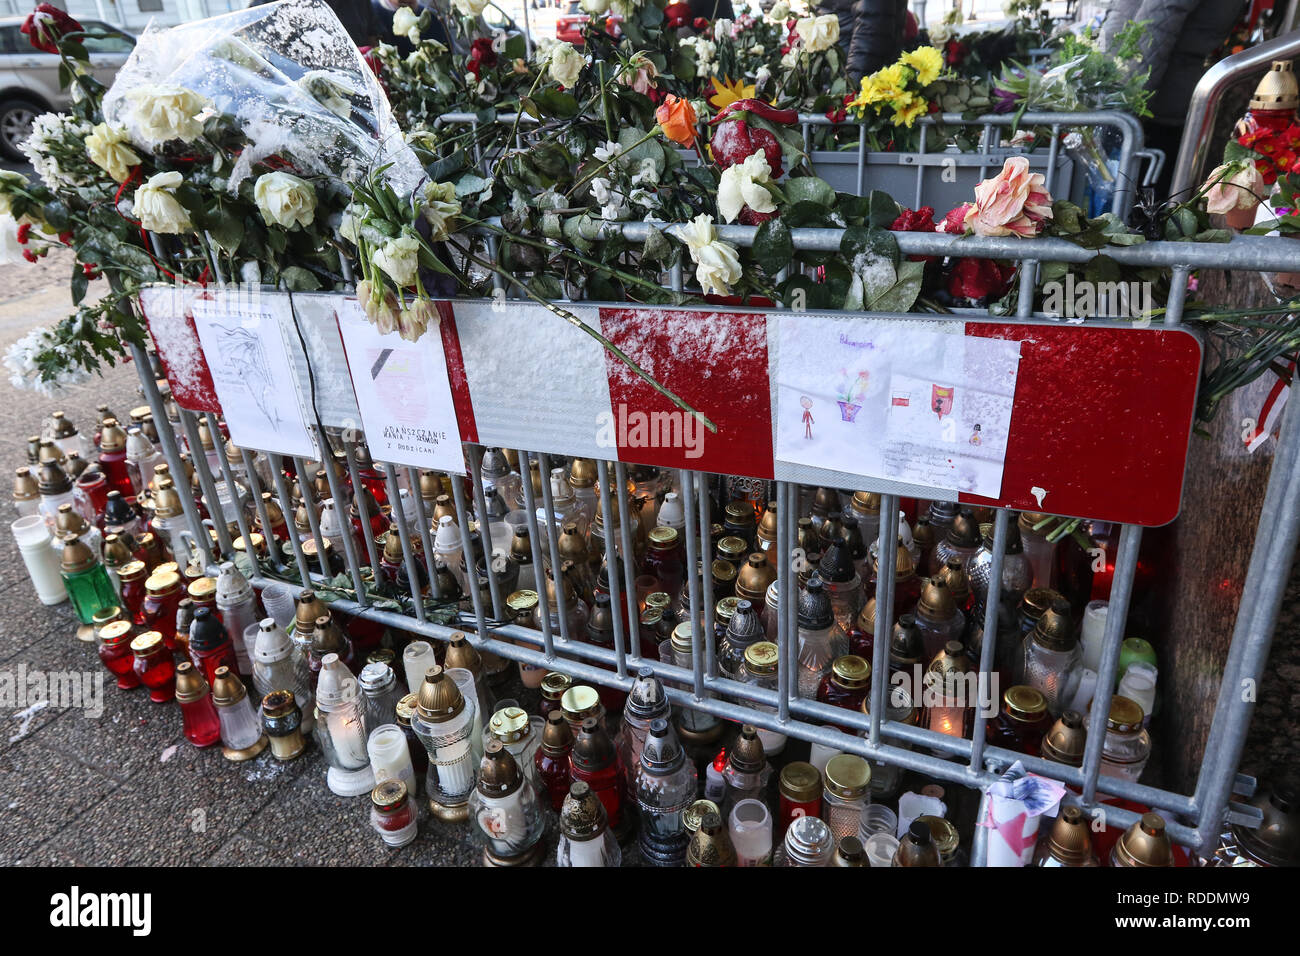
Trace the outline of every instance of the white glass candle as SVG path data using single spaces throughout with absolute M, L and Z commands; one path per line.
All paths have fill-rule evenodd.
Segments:
M 417 693 L 428 669 L 436 665 L 436 658 L 434 648 L 427 641 L 417 640 L 409 643 L 403 651 L 402 655 L 406 684 L 412 693 Z
M 764 803 L 755 799 L 746 799 L 737 802 L 733 808 L 728 821 L 730 836 L 737 855 L 737 866 L 761 866 L 770 864 L 773 845 L 773 824 L 770 812 Z
M 360 767 L 370 762 L 366 746 L 363 721 L 359 717 L 359 708 L 348 707 L 343 710 L 329 712 L 324 715 L 330 739 L 342 765 L 349 767 Z
M 245 750 L 255 745 L 262 736 L 262 728 L 260 719 L 250 698 L 245 697 L 235 703 L 227 706 L 217 707 L 222 742 L 224 746 L 233 750 Z
M 40 515 L 29 515 L 12 522 L 11 529 L 31 580 L 42 603 L 46 605 L 55 605 L 67 600 L 68 596 L 60 571 L 60 555 L 51 548 L 51 537 L 44 517 Z
M 1149 724 L 1155 701 L 1155 691 L 1158 673 L 1156 668 L 1145 662 L 1135 661 L 1129 665 L 1119 683 L 1117 694 L 1137 702 L 1142 708 L 1144 716 L 1143 725 Z
M 818 769 L 819 772 L 824 774 L 825 770 L 826 764 L 831 758 L 842 752 L 836 748 L 827 746 L 819 743 L 812 743 L 810 749 L 810 754 L 808 762 Z
M 367 744 L 369 759 L 376 783 L 392 778 L 401 780 L 406 786 L 408 793 L 416 793 L 416 780 L 406 737 L 400 728 L 395 724 L 384 724 L 372 731 Z
M 1086 606 L 1083 618 L 1081 638 L 1082 655 L 1082 666 L 1094 672 L 1098 672 L 1103 649 L 1108 615 L 1108 605 L 1106 601 L 1094 600 Z

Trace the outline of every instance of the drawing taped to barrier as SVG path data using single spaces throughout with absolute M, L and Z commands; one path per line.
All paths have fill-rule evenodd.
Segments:
M 780 462 L 810 465 L 863 476 L 920 484 L 993 497 L 1000 493 L 1019 358 L 1019 342 L 965 336 L 964 323 L 902 322 L 803 314 L 778 318 L 776 459 Z

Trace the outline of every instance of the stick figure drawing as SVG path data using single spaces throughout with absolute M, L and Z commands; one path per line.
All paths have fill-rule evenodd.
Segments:
M 801 396 L 800 403 L 803 409 L 802 420 L 805 426 L 805 438 L 810 440 L 813 437 L 811 427 L 814 422 L 811 412 L 812 400 L 806 396 Z

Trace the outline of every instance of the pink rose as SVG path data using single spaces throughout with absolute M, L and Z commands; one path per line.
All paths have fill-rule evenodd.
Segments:
M 1206 192 L 1207 212 L 1214 214 L 1226 214 L 1235 210 L 1253 209 L 1258 203 L 1263 187 L 1261 176 L 1253 163 L 1244 163 L 1235 172 L 1229 164 L 1218 166 L 1207 179 L 1207 183 L 1214 183 Z
M 1038 173 L 1031 173 L 1028 158 L 1021 156 L 1007 158 L 1002 169 L 994 178 L 982 181 L 975 189 L 975 204 L 968 208 L 964 222 L 976 234 L 982 236 L 996 236 L 1015 235 L 1028 238 L 1037 235 L 1044 220 L 1052 218 L 1051 199 L 1045 188 L 1045 177 Z

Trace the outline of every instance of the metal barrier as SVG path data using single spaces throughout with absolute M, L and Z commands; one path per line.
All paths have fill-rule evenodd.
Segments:
M 861 194 L 877 188 L 895 196 L 912 195 L 912 209 L 928 204 L 943 212 L 970 198 L 975 185 L 1011 155 L 1027 155 L 1034 169 L 1045 174 L 1048 193 L 1082 199 L 1084 180 L 1079 180 L 1071 191 L 1072 163 L 1061 148 L 1062 131 L 1077 127 L 1098 127 L 1116 132 L 1120 138 L 1115 187 L 1109 208 L 1124 220 L 1132 206 L 1137 185 L 1153 181 L 1163 159 L 1144 149 L 1143 129 L 1135 116 L 1113 111 L 1070 113 L 1026 112 L 1018 119 L 1012 114 L 990 114 L 972 119 L 955 112 L 920 118 L 921 138 L 918 152 L 869 152 L 865 138 L 860 136 L 854 150 L 813 150 L 814 128 L 848 129 L 861 125 L 853 121 L 834 122 L 823 114 L 799 113 L 798 121 L 812 170 L 839 191 Z M 953 127 L 980 127 L 980 149 L 975 152 L 929 151 L 929 131 Z M 1051 131 L 1049 149 L 1030 153 L 1001 147 L 997 132 L 1015 124 L 1023 130 L 1041 126 Z M 504 113 L 494 116 L 490 125 L 512 129 L 516 148 L 522 148 L 528 127 L 535 127 L 539 121 L 529 114 Z M 434 126 L 467 125 L 476 130 L 485 124 L 477 114 L 465 112 L 444 113 Z M 482 171 L 500 153 L 487 150 L 474 138 L 474 159 Z M 680 150 L 683 160 L 694 163 L 703 162 L 694 151 Z M 1155 170 L 1139 173 L 1142 158 L 1149 156 Z M 950 169 L 954 177 L 937 183 L 935 179 Z M 940 187 L 946 199 L 932 195 Z
M 892 629 L 899 499 L 886 482 L 863 479 L 856 489 L 881 492 L 876 617 L 869 714 L 857 714 L 798 696 L 795 575 L 789 558 L 797 540 L 798 484 L 773 481 L 777 515 L 779 687 L 774 691 L 720 677 L 713 635 L 714 600 L 711 576 L 697 573 L 697 561 L 710 553 L 708 484 L 716 476 L 683 470 L 671 477 L 684 507 L 690 621 L 702 623 L 703 640 L 693 640 L 690 668 L 641 657 L 633 622 L 640 621 L 632 560 L 608 578 L 612 606 L 627 609 L 629 626 L 614 613 L 612 649 L 586 643 L 570 630 L 566 590 L 557 584 L 552 616 L 542 612 L 539 631 L 511 624 L 497 572 L 489 559 L 478 587 L 469 587 L 469 608 L 448 608 L 439 592 L 431 525 L 415 469 L 382 465 L 388 498 L 398 503 L 403 482 L 409 488 L 416 519 L 414 530 L 396 521 L 409 586 L 409 612 L 378 606 L 367 585 L 379 575 L 375 543 L 367 539 L 363 555 L 349 533 L 342 534 L 342 561 L 355 596 L 335 599 L 334 607 L 384 625 L 443 641 L 464 629 L 476 646 L 512 661 L 563 671 L 577 680 L 629 690 L 638 667 L 649 667 L 664 681 L 671 702 L 970 787 L 985 788 L 1013 761 L 1075 789 L 1066 799 L 1091 811 L 1103 794 L 1155 807 L 1176 818 L 1167 831 L 1179 844 L 1208 849 L 1219 835 L 1232 791 L 1249 794 L 1254 782 L 1235 774 L 1254 704 L 1237 691 L 1243 680 L 1260 680 L 1300 526 L 1300 407 L 1287 407 L 1199 779 L 1191 796 L 1100 774 L 1107 706 L 1091 708 L 1083 766 L 1076 768 L 988 745 L 982 719 L 968 740 L 887 719 L 888 646 Z M 174 475 L 184 475 L 179 442 L 186 443 L 203 496 L 217 503 L 220 489 L 245 489 L 253 510 L 237 509 L 233 528 L 216 521 L 214 550 L 192 495 L 180 495 L 203 562 L 211 571 L 220 555 L 234 555 L 232 530 L 249 543 L 253 513 L 272 542 L 255 453 L 245 449 L 234 464 L 217 447 L 218 473 L 213 473 L 200 445 L 197 417 L 181 408 L 175 434 L 166 427 L 168 405 L 151 374 L 148 354 L 133 345 L 142 386 Z M 1170 268 L 1173 280 L 1163 321 L 1170 326 L 1181 323 L 1188 271 L 1200 267 L 1274 271 L 1294 269 L 1294 254 L 1282 242 L 1243 236 L 1225 244 L 1151 243 L 1102 250 L 1124 264 Z M 1085 262 L 1099 253 L 1059 239 L 961 238 L 932 233 L 896 233 L 902 253 L 1015 259 L 1024 270 L 1046 261 Z M 1108 702 L 1114 687 L 1143 528 L 1123 525 L 1097 686 L 1097 703 Z M 520 449 L 522 501 L 535 569 L 561 567 L 552 489 L 544 479 L 538 501 L 526 465 L 534 458 L 544 477 L 560 461 L 542 449 Z M 600 513 L 620 520 L 602 522 L 604 554 L 633 555 L 632 509 L 627 496 L 628 464 L 598 461 Z M 465 533 L 477 518 L 477 544 L 486 556 L 500 547 L 487 516 L 492 483 L 483 480 L 483 447 L 465 443 L 469 487 L 452 480 L 455 519 Z M 316 570 L 292 526 L 295 505 L 289 494 L 284 457 L 268 453 L 274 495 L 290 527 L 291 562 L 255 574 L 254 584 L 291 579 L 327 587 L 333 575 Z M 981 675 L 993 671 L 1004 551 L 1011 511 L 995 511 L 993 553 L 979 664 Z M 294 459 L 317 556 L 328 554 L 306 461 Z M 828 229 L 794 229 L 796 250 L 838 250 L 841 232 Z M 341 434 L 321 447 L 341 444 L 349 483 L 360 485 L 354 434 Z M 749 246 L 757 230 L 733 225 L 719 230 L 724 240 Z M 476 544 L 462 532 L 462 558 L 471 582 L 476 579 Z M 1126 827 L 1138 818 L 1129 810 L 1106 804 L 1107 825 Z M 345 481 L 328 466 L 323 471 L 336 503 L 349 498 Z M 1015 318 L 1032 319 L 1032 284 L 1023 284 Z M 632 241 L 645 238 L 647 224 L 608 224 Z M 982 862 L 984 830 L 977 828 L 973 859 Z M 371 518 L 363 495 L 356 501 L 363 528 Z M 1232 820 L 1257 821 L 1247 808 L 1235 808 Z M 208 414 L 206 428 L 220 442 L 219 421 Z M 681 268 L 671 273 L 673 288 L 683 288 Z M 952 500 L 955 493 L 935 488 L 935 498 Z M 906 320 L 908 316 L 875 314 L 871 317 Z M 852 734 L 822 724 L 851 727 Z

